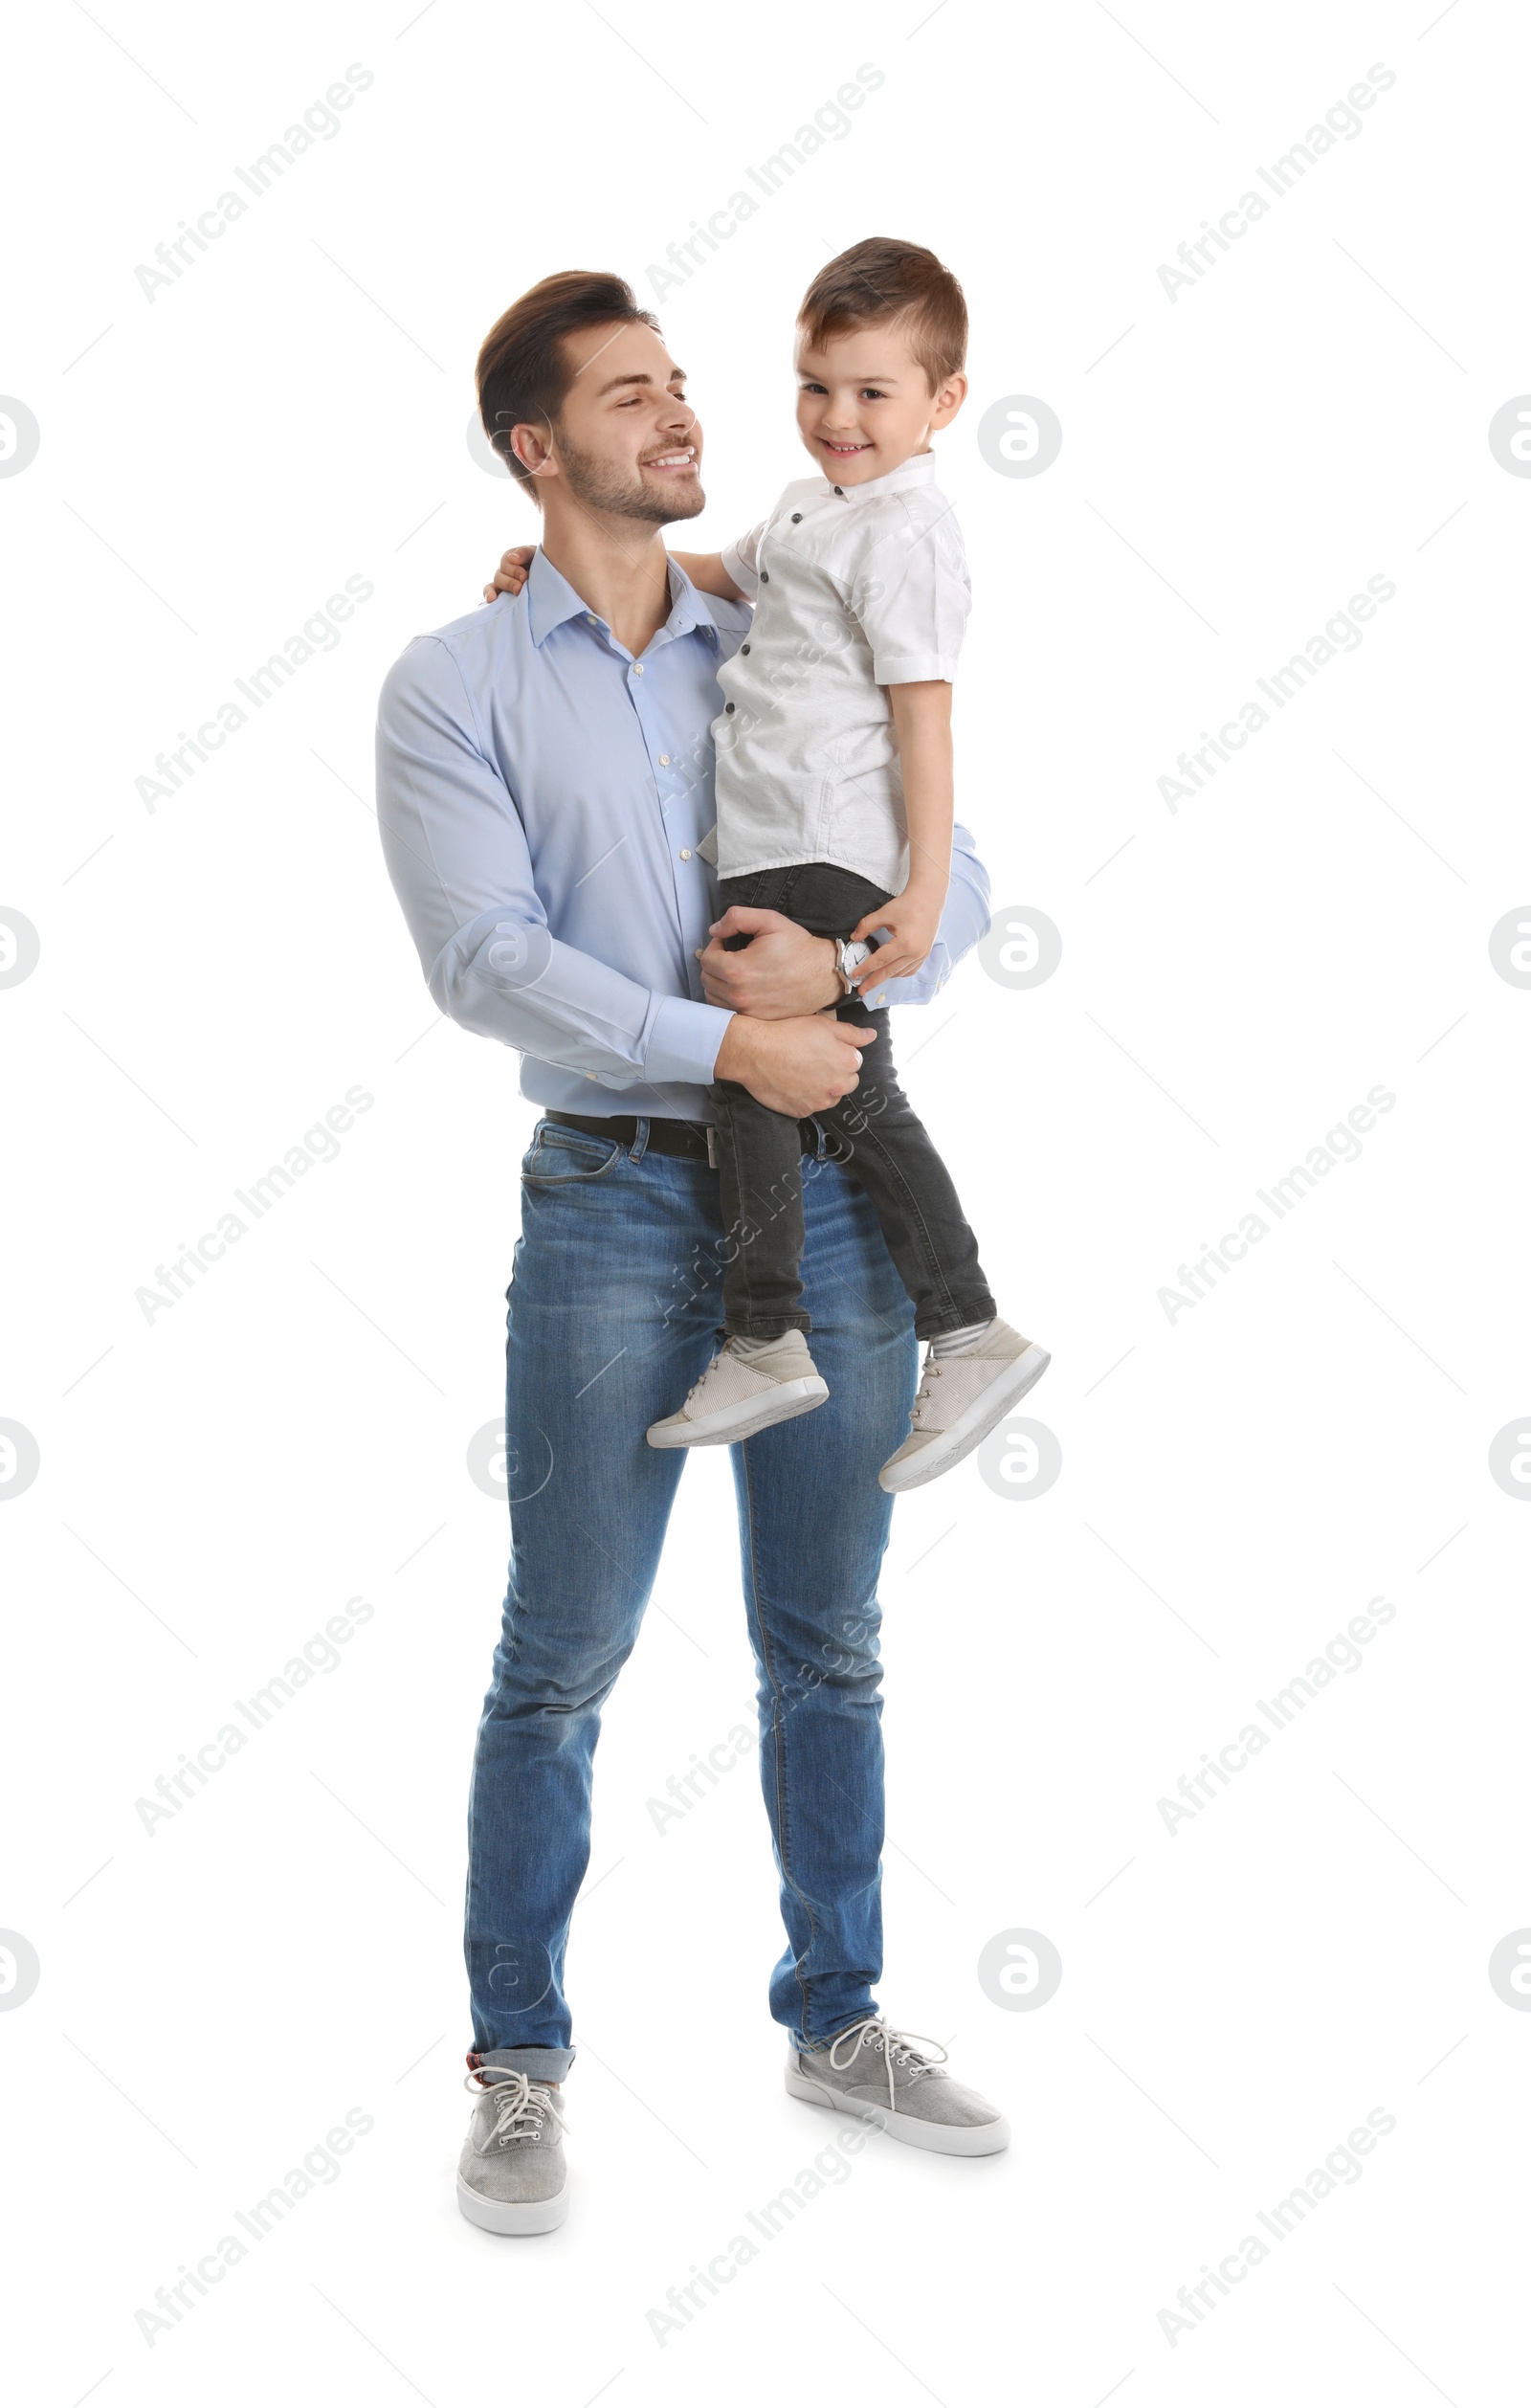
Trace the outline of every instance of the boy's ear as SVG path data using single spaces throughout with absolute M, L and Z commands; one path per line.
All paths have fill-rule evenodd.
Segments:
M 958 412 L 968 392 L 968 379 L 963 371 L 957 370 L 943 379 L 934 397 L 930 422 L 932 429 L 939 430 L 949 424 Z

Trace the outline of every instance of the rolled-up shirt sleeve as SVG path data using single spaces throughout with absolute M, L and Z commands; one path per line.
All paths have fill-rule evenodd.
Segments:
M 989 880 L 968 832 L 960 824 L 954 826 L 950 879 L 945 906 L 930 954 L 916 974 L 876 985 L 872 980 L 862 982 L 861 992 L 868 1003 L 895 1005 L 930 1003 L 944 986 L 957 964 L 985 937 L 990 925 Z
M 948 506 L 934 495 L 940 515 L 930 519 L 924 511 L 925 494 L 906 497 L 905 523 L 870 545 L 855 576 L 850 599 L 873 654 L 873 673 L 878 686 L 935 680 L 952 682 L 971 606 L 971 587 L 962 548 Z
M 480 744 L 472 704 L 455 659 L 440 640 L 425 635 L 410 645 L 387 677 L 380 701 L 377 733 L 377 808 L 386 863 L 437 1008 L 461 1025 L 550 1063 L 613 1086 L 707 1084 L 731 1014 L 707 1004 L 656 992 L 552 935 L 534 881 L 524 829 L 504 777 Z

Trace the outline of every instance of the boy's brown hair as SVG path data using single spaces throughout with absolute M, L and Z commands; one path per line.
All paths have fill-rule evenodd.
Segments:
M 567 270 L 544 279 L 512 304 L 490 330 L 479 351 L 475 373 L 481 419 L 490 443 L 513 474 L 541 502 L 535 476 L 516 457 L 509 437 L 520 422 L 551 428 L 572 384 L 574 371 L 566 351 L 565 337 L 603 324 L 642 323 L 657 330 L 657 319 L 638 306 L 632 289 L 616 274 Z
M 959 280 L 927 248 L 888 237 L 870 237 L 842 253 L 818 273 L 804 298 L 797 323 L 805 342 L 811 346 L 851 330 L 900 322 L 933 391 L 965 363 L 968 312 Z

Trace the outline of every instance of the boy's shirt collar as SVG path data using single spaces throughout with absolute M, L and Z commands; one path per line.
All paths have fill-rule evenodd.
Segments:
M 936 457 L 933 450 L 912 456 L 883 476 L 858 484 L 839 488 L 822 475 L 788 485 L 778 509 L 805 498 L 849 503 L 873 500 L 912 487 L 934 484 L 936 477 Z

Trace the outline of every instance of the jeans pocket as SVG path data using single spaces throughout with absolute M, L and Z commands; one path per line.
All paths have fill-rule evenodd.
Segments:
M 797 875 L 795 867 L 766 869 L 721 881 L 720 900 L 724 909 L 735 906 L 788 912 L 788 901 Z
M 540 1125 L 521 1168 L 523 1181 L 534 1186 L 559 1186 L 592 1182 L 607 1176 L 625 1150 L 620 1143 L 544 1122 Z

